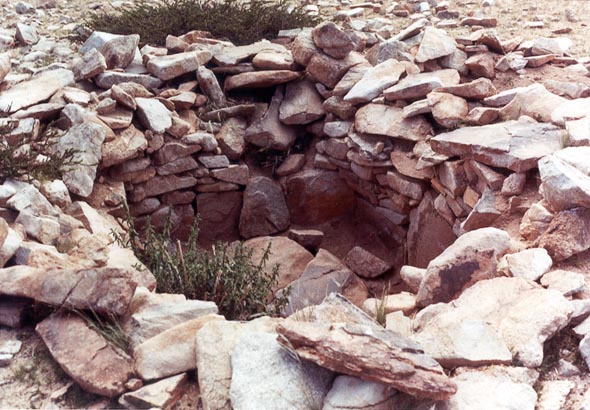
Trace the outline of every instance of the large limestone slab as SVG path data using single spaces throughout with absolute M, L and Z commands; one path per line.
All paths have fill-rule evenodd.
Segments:
M 301 361 L 292 355 L 277 342 L 277 335 L 266 333 L 252 333 L 243 336 L 236 344 L 231 357 L 232 377 L 230 393 L 233 410 L 306 410 L 320 407 L 333 379 L 331 372 L 312 363 Z
M 206 323 L 213 320 L 223 320 L 223 316 L 215 315 L 205 315 L 177 325 L 172 327 L 161 333 L 145 341 L 134 349 L 134 353 L 135 367 L 138 374 L 143 380 L 153 380 L 178 374 L 196 368 L 195 343 L 194 338 L 197 333 L 203 326 Z
M 19 83 L 0 94 L 0 110 L 12 113 L 24 108 L 27 108 L 47 100 L 53 96 L 59 90 L 74 83 L 74 75 L 72 71 L 65 69 L 58 69 L 54 70 L 47 70 L 33 77 L 29 80 Z
M 412 341 L 394 332 L 374 326 L 356 324 L 286 321 L 277 327 L 278 333 L 283 337 L 277 340 L 286 347 L 293 349 L 302 358 L 318 364 L 336 372 L 350 375 L 366 380 L 389 385 L 407 394 L 436 399 L 445 399 L 455 393 L 457 387 L 444 373 L 439 364 Z
M 451 378 L 457 385 L 457 393 L 448 400 L 437 403 L 435 410 L 464 410 L 481 409 L 510 410 L 514 409 L 525 410 L 535 410 L 537 399 L 537 394 L 531 385 L 517 378 L 510 377 L 510 372 L 498 366 L 499 371 L 494 371 L 495 367 L 481 370 L 469 370 Z M 505 368 L 510 370 L 519 368 Z
M 382 135 L 390 137 L 400 138 L 412 141 L 419 141 L 427 139 L 432 134 L 432 127 L 424 117 L 420 116 L 416 116 L 409 118 L 404 118 L 403 109 L 382 104 L 368 104 L 358 110 L 355 116 L 355 130 L 362 133 Z
M 85 390 L 92 393 L 110 397 L 114 397 L 126 391 L 125 384 L 134 374 L 132 359 L 111 345 L 97 333 L 89 327 L 85 320 L 75 314 L 66 314 L 54 313 L 36 326 L 36 330 L 61 368 Z
M 461 156 L 474 159 L 487 165 L 509 169 L 516 172 L 523 172 L 536 167 L 539 159 L 562 148 L 563 140 L 563 133 L 561 128 L 548 124 L 519 121 L 507 121 L 507 122 L 476 127 L 465 127 L 446 133 L 442 133 L 431 139 L 431 146 L 437 152 L 449 156 Z
M 500 117 L 504 120 L 517 120 L 521 115 L 526 115 L 531 117 L 538 121 L 547 122 L 551 122 L 553 112 L 567 101 L 566 99 L 550 92 L 541 84 L 534 84 L 518 91 L 512 100 L 503 108 L 499 112 Z
M 241 337 L 250 333 L 265 333 L 274 334 L 277 320 L 267 317 L 263 317 L 247 322 L 225 321 L 211 321 L 205 324 L 197 334 L 195 340 L 197 373 L 202 405 L 204 410 L 231 410 L 230 389 L 232 374 L 231 356 L 236 344 Z
M 194 300 L 185 300 L 183 301 L 173 301 L 144 306 L 135 310 L 126 327 L 129 331 L 131 342 L 133 346 L 137 346 L 177 325 L 197 319 L 201 317 L 215 315 L 218 311 L 217 307 L 214 302 Z
M 421 311 L 414 320 L 413 325 L 417 339 L 424 332 L 431 335 L 439 332 L 441 340 L 454 340 L 454 343 L 462 343 L 456 329 L 469 321 L 483 322 L 492 329 L 489 333 L 497 335 L 498 340 L 502 341 L 512 354 L 513 360 L 527 367 L 537 367 L 543 362 L 543 343 L 568 324 L 573 310 L 572 304 L 558 291 L 545 289 L 536 283 L 523 278 L 496 277 L 492 279 L 480 281 L 464 291 L 460 297 L 450 303 L 432 305 Z
M 61 306 L 78 309 L 93 309 L 96 313 L 112 314 L 118 316 L 125 314 L 133 296 L 137 284 L 132 281 L 133 271 L 128 269 L 108 268 L 82 269 L 33 268 L 25 265 L 20 265 L 0 270 L 0 293 L 11 296 L 26 297 L 55 306 Z
M 510 248 L 510 237 L 506 232 L 495 228 L 483 228 L 466 233 L 461 236 L 440 255 L 431 261 L 428 265 L 425 276 L 420 286 L 417 296 L 417 303 L 423 306 L 440 302 L 448 302 L 459 295 L 461 291 L 478 281 L 491 278 L 497 276 L 497 264 L 499 260 Z

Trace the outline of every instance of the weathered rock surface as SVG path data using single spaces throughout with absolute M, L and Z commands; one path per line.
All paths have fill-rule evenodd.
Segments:
M 320 249 L 314 259 L 308 263 L 302 275 L 295 281 L 291 283 L 289 297 L 289 303 L 286 309 L 287 314 L 293 313 L 308 306 L 320 304 L 325 297 L 333 292 L 342 293 L 346 286 L 350 284 L 354 275 L 352 271 L 345 266 L 339 259 L 324 249 Z
M 369 410 L 386 410 L 391 408 L 393 404 L 391 398 L 396 394 L 395 390 L 383 384 L 367 381 L 353 377 L 342 375 L 336 377 L 332 386 L 325 398 L 322 410 L 343 410 L 345 409 L 358 410 L 364 409 Z
M 320 407 L 333 379 L 331 372 L 312 363 L 299 361 L 295 358 L 277 342 L 277 336 L 269 333 L 251 333 L 241 337 L 237 342 L 231 356 L 232 376 L 230 392 L 232 408 L 238 410 L 252 409 L 285 410 L 297 409 L 302 410 Z
M 65 165 L 64 170 L 63 181 L 71 192 L 84 197 L 89 196 L 92 192 L 98 164 L 101 158 L 101 146 L 106 137 L 104 129 L 98 125 L 91 123 L 86 123 L 73 126 L 65 135 L 60 138 L 56 146 L 56 151 L 63 155 L 70 150 L 74 153 L 72 157 L 72 165 Z
M 289 321 L 278 325 L 277 330 L 286 340 L 278 339 L 281 344 L 293 349 L 302 358 L 319 364 L 334 371 L 372 381 L 389 385 L 408 394 L 437 399 L 445 399 L 455 393 L 457 387 L 446 376 L 436 361 L 424 353 L 419 346 L 409 340 L 390 331 L 376 327 L 348 324 L 311 323 Z M 382 357 L 388 357 L 393 360 L 382 361 Z
M 0 110 L 12 113 L 24 108 L 30 107 L 38 103 L 48 100 L 57 92 L 64 87 L 73 84 L 74 80 L 74 75 L 70 70 L 62 69 L 44 71 L 28 80 L 20 83 L 1 93 L 0 100 Z
M 257 264 L 260 262 L 266 250 L 269 249 L 269 255 L 264 270 L 270 275 L 275 265 L 279 264 L 279 273 L 278 282 L 275 286 L 274 291 L 284 288 L 302 275 L 310 261 L 314 258 L 311 253 L 296 242 L 288 238 L 280 236 L 274 237 L 267 236 L 254 238 L 244 242 L 244 246 L 253 250 L 252 260 Z
M 590 177 L 579 169 L 556 155 L 549 155 L 539 160 L 539 171 L 543 185 L 543 196 L 552 208 L 557 211 L 581 206 L 584 207 L 590 207 Z
M 427 139 L 432 132 L 430 124 L 421 116 L 416 116 L 409 118 L 404 118 L 402 109 L 397 107 L 380 104 L 367 104 L 358 110 L 355 116 L 355 127 L 358 132 L 364 133 L 381 135 L 405 139 L 412 141 L 418 141 Z
M 435 151 L 450 156 L 460 156 L 472 158 L 487 165 L 506 168 L 516 172 L 523 172 L 536 167 L 538 160 L 562 148 L 562 130 L 552 125 L 539 123 L 532 123 L 516 121 L 507 121 L 507 122 L 476 127 L 467 127 L 435 136 L 431 141 L 432 147 Z
M 146 409 L 155 408 L 160 408 L 165 409 L 174 406 L 181 398 L 188 387 L 188 375 L 184 373 L 158 381 L 158 382 L 145 386 L 137 390 L 123 394 L 118 402 L 128 408 Z
M 460 347 L 463 339 L 457 337 L 457 329 L 469 321 L 479 321 L 479 325 L 489 336 L 496 333 L 496 347 L 501 340 L 510 351 L 514 361 L 528 367 L 538 367 L 543 361 L 543 342 L 567 325 L 573 310 L 572 304 L 557 291 L 544 289 L 540 285 L 523 278 L 510 278 L 500 277 L 478 282 L 466 290 L 453 303 L 432 305 L 421 311 L 414 321 L 413 325 L 419 341 L 422 332 L 429 336 L 438 333 L 440 338 L 447 337 Z M 468 356 L 477 352 L 463 352 Z M 492 339 L 487 339 L 490 344 Z M 441 349 L 440 345 L 435 348 Z
M 223 320 L 223 316 L 215 315 L 205 315 L 172 327 L 152 337 L 134 348 L 135 369 L 140 377 L 145 380 L 153 380 L 178 374 L 196 368 L 195 344 L 194 339 L 195 335 L 202 327 L 206 323 L 213 320 Z
M 465 410 L 479 408 L 486 408 L 502 410 L 507 410 L 515 408 L 526 410 L 532 410 L 536 408 L 537 395 L 534 389 L 528 384 L 519 380 L 515 380 L 506 374 L 483 371 L 467 371 L 451 379 L 457 384 L 457 392 L 449 400 L 437 404 L 435 408 L 438 410 Z M 499 390 L 504 393 L 498 394 Z
M 203 410 L 232 410 L 230 399 L 230 387 L 232 379 L 232 368 L 231 357 L 237 342 L 244 335 L 253 333 L 258 335 L 262 333 L 275 334 L 277 319 L 272 319 L 268 317 L 262 317 L 248 322 L 226 321 L 211 321 L 205 324 L 197 334 L 195 342 L 196 350 L 196 363 L 198 371 L 198 380 Z
M 335 217 L 343 215 L 353 210 L 355 201 L 354 193 L 344 181 L 340 178 L 336 172 L 316 169 L 308 169 L 288 177 L 286 184 L 286 198 L 292 222 L 301 225 L 311 225 L 325 222 Z
M 354 104 L 366 103 L 379 96 L 382 91 L 395 84 L 406 70 L 405 66 L 394 59 L 389 59 L 366 71 L 361 80 L 354 85 L 344 97 L 344 101 Z
M 244 192 L 243 205 L 241 213 L 239 226 L 241 235 L 246 238 L 268 235 L 285 230 L 289 226 L 290 220 L 289 210 L 286 203 L 281 187 L 269 178 L 263 177 L 255 177 L 250 180 Z
M 417 303 L 423 306 L 440 302 L 448 302 L 457 296 L 462 291 L 479 280 L 488 279 L 497 276 L 497 265 L 500 257 L 510 249 L 510 237 L 506 232 L 495 228 L 482 228 L 465 234 L 460 237 L 440 255 L 431 261 L 428 265 L 424 279 L 421 284 L 417 296 Z
M 177 325 L 197 319 L 201 317 L 215 315 L 218 311 L 217 307 L 214 302 L 194 300 L 184 300 L 180 301 L 171 301 L 147 305 L 143 305 L 140 310 L 137 306 L 129 321 L 128 328 L 132 345 L 137 346 L 164 332 Z
M 97 333 L 88 327 L 87 323 L 78 315 L 55 313 L 36 326 L 36 330 L 44 341 L 53 357 L 59 364 L 62 369 L 84 389 L 92 393 L 114 398 L 126 390 L 124 385 L 134 374 L 132 359 L 113 347 Z M 80 346 L 85 346 L 81 350 Z
M 358 246 L 351 249 L 344 260 L 344 262 L 353 272 L 362 277 L 370 279 L 378 276 L 386 272 L 391 266 L 378 257 L 372 254 L 363 248 Z
M 26 266 L 15 266 L 10 268 L 0 269 L 0 275 L 2 286 L 0 293 L 11 296 L 26 297 L 55 306 L 63 306 L 82 310 L 91 309 L 98 313 L 110 314 L 118 316 L 122 315 L 126 312 L 137 284 L 132 281 L 133 272 L 131 270 L 115 268 L 76 269 L 42 268 L 34 268 Z
M 575 208 L 566 211 L 562 211 L 556 214 L 548 225 L 546 231 L 537 239 L 538 246 L 546 249 L 553 260 L 557 262 L 565 260 L 574 255 L 584 251 L 590 248 L 590 235 L 588 229 L 590 229 L 590 209 L 584 208 Z

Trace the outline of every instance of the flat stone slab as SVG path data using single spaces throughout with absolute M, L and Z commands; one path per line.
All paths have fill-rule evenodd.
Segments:
M 136 283 L 132 281 L 133 274 L 132 270 L 114 268 L 76 269 L 54 269 L 36 268 L 22 265 L 0 269 L 0 293 L 5 295 L 30 298 L 37 301 L 57 306 L 80 309 L 92 309 L 98 313 L 112 314 L 119 316 L 125 314 L 130 303 L 136 287 Z
M 58 91 L 64 87 L 74 83 L 74 75 L 72 71 L 64 69 L 46 71 L 26 81 L 20 83 L 0 94 L 0 110 L 12 113 L 24 108 L 27 108 L 47 100 L 53 96 Z
M 382 104 L 367 104 L 358 110 L 355 116 L 355 127 L 357 131 L 363 133 L 381 135 L 415 141 L 425 140 L 432 133 L 432 128 L 426 119 L 421 116 L 416 116 L 409 118 L 404 118 L 403 109 Z
M 59 363 L 60 367 L 86 391 L 108 397 L 114 397 L 126 391 L 125 382 L 133 376 L 133 362 L 131 358 L 112 346 L 102 337 L 88 326 L 85 320 L 74 314 L 64 314 L 54 313 L 36 326 L 36 330 L 44 341 L 54 359 Z
M 294 350 L 302 358 L 321 365 L 333 371 L 389 385 L 407 394 L 427 398 L 446 399 L 456 392 L 456 385 L 446 376 L 438 363 L 431 357 L 425 354 L 419 345 L 396 333 L 370 325 L 286 321 L 276 327 L 282 337 L 277 340 L 286 347 Z
M 474 127 L 467 127 L 440 134 L 430 140 L 434 151 L 449 156 L 460 156 L 474 159 L 487 165 L 503 168 L 507 168 L 515 172 L 524 172 L 536 167 L 539 159 L 561 149 L 563 142 L 563 130 L 556 126 L 549 124 L 519 121 L 509 121 L 501 123 Z
M 288 70 L 274 70 L 270 71 L 262 71 L 243 73 L 232 76 L 227 78 L 224 85 L 226 91 L 245 88 L 265 88 L 280 84 L 291 82 L 301 78 L 302 73 Z

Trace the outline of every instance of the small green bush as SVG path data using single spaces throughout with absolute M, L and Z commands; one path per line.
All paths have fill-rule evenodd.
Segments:
M 200 249 L 197 244 L 198 234 L 198 218 L 196 219 L 187 242 L 183 243 L 171 240 L 171 225 L 169 221 L 162 233 L 157 232 L 150 223 L 141 233 L 137 230 L 131 217 L 127 214 L 128 233 L 125 237 L 113 232 L 115 239 L 118 243 L 131 249 L 142 263 L 150 270 L 157 280 L 157 287 L 160 292 L 182 294 L 188 298 L 215 302 L 221 314 L 231 320 L 244 320 L 259 314 L 279 315 L 287 304 L 288 292 L 268 303 L 272 293 L 272 288 L 278 281 L 279 265 L 274 265 L 270 273 L 265 271 L 270 252 L 270 245 L 265 251 L 259 263 L 253 262 L 253 250 L 246 247 L 240 242 L 230 245 L 226 243 L 218 242 L 211 251 Z
M 214 37 L 227 39 L 238 45 L 250 44 L 261 39 L 275 38 L 280 30 L 314 26 L 320 21 L 317 17 L 309 16 L 302 7 L 289 5 L 285 0 L 274 1 L 254 0 L 247 2 L 239 0 L 163 0 L 159 3 L 150 3 L 143 0 L 123 7 L 120 12 L 98 12 L 90 15 L 83 25 L 90 31 L 103 31 L 116 34 L 139 34 L 143 44 L 155 44 L 164 45 L 167 34 L 179 36 L 193 30 L 209 31 Z
M 57 179 L 62 176 L 62 170 L 66 167 L 80 163 L 74 160 L 77 150 L 69 149 L 62 153 L 56 153 L 53 147 L 55 142 L 54 135 L 48 131 L 43 132 L 36 141 L 27 136 L 20 136 L 16 139 L 10 136 L 10 131 L 16 126 L 17 122 L 8 121 L 0 127 L 0 185 L 7 179 L 19 179 L 25 176 L 29 181 L 35 179 L 43 181 Z

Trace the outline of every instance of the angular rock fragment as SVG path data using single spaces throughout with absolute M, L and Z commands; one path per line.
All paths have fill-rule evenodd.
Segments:
M 284 151 L 291 147 L 295 142 L 297 135 L 296 130 L 282 123 L 279 118 L 281 104 L 284 99 L 284 91 L 278 86 L 267 110 L 260 118 L 255 120 L 246 130 L 244 138 L 250 143 L 260 147 Z
M 352 31 L 344 31 L 332 22 L 324 22 L 314 28 L 311 33 L 314 44 L 325 53 L 334 58 L 339 59 L 345 58 L 349 53 L 357 48 L 360 42 L 360 37 Z
M 136 33 L 132 35 L 122 36 L 114 36 L 113 38 L 109 39 L 100 46 L 99 50 L 104 57 L 107 64 L 108 69 L 119 68 L 125 68 L 130 65 L 134 58 L 140 38 Z
M 294 81 L 301 77 L 301 73 L 288 70 L 274 70 L 270 71 L 260 71 L 237 74 L 227 78 L 224 84 L 225 92 L 237 89 L 250 88 L 265 88 Z
M 453 53 L 457 49 L 455 41 L 446 34 L 444 30 L 433 28 L 435 27 L 425 27 L 424 34 L 417 53 L 415 57 L 416 62 L 421 63 L 441 57 L 447 56 Z
M 324 116 L 325 112 L 322 106 L 323 101 L 312 83 L 304 80 L 305 81 L 291 82 L 286 85 L 284 99 L 281 104 L 279 110 L 279 118 L 281 122 L 288 125 L 307 124 L 316 120 Z
M 144 127 L 157 133 L 163 133 L 172 126 L 172 120 L 170 112 L 163 103 L 156 99 L 144 98 L 136 98 L 137 108 L 137 115 L 140 122 Z
M 567 259 L 576 254 L 584 251 L 590 248 L 590 209 L 581 207 L 567 210 L 556 213 L 553 218 L 549 223 L 545 232 L 541 234 L 536 242 L 537 246 L 541 247 L 546 249 L 553 260 L 559 262 Z
M 127 408 L 145 409 L 158 408 L 165 409 L 170 408 L 179 401 L 188 387 L 188 374 L 184 373 L 158 381 L 158 382 L 145 386 L 137 390 L 123 394 L 118 402 Z
M 394 59 L 389 59 L 366 71 L 361 80 L 354 85 L 344 97 L 344 101 L 353 104 L 357 104 L 369 102 L 380 95 L 383 90 L 394 85 L 398 81 L 400 77 L 406 70 L 405 66 Z
M 333 292 L 342 293 L 346 287 L 350 284 L 354 276 L 353 272 L 349 269 L 336 257 L 324 249 L 320 249 L 314 259 L 309 262 L 301 276 L 295 281 L 291 283 L 289 296 L 289 303 L 285 310 L 288 315 L 308 306 L 320 304 L 325 297 Z

